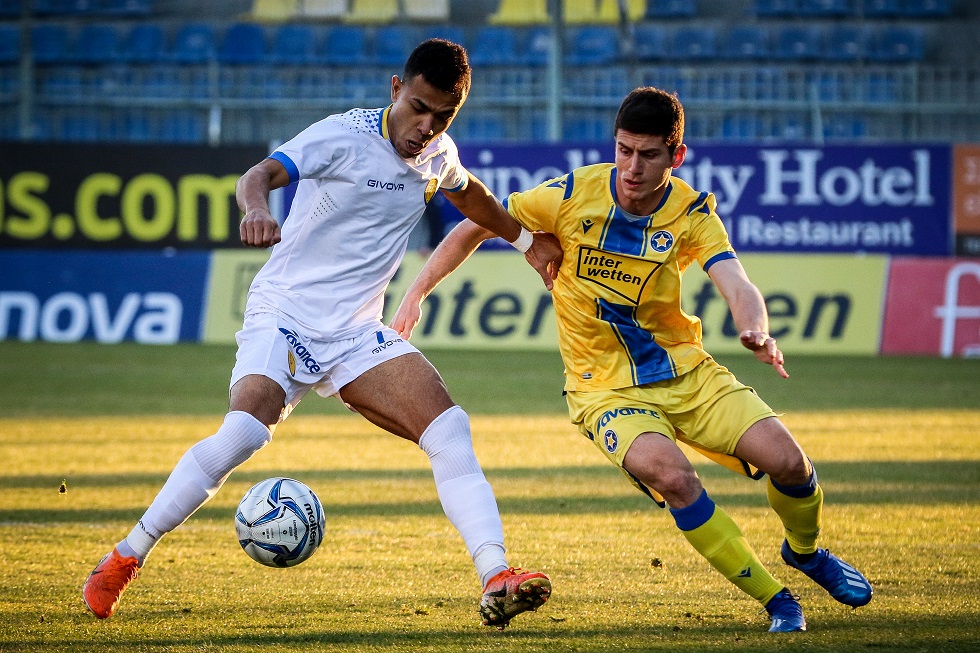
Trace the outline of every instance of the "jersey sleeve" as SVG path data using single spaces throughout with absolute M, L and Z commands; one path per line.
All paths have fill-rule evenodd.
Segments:
M 330 117 L 313 124 L 276 149 L 269 157 L 282 163 L 289 174 L 290 182 L 295 182 L 301 179 L 331 177 L 354 160 L 356 153 L 350 130 L 343 129 L 335 118 Z
M 688 207 L 688 214 L 691 220 L 691 230 L 690 255 L 698 261 L 702 268 L 706 271 L 715 263 L 719 261 L 736 257 L 723 222 L 716 212 L 716 200 L 713 194 L 708 193 L 701 196 Z
M 547 181 L 538 186 L 523 192 L 512 193 L 506 200 L 504 204 L 510 214 L 525 227 L 533 231 L 543 231 L 555 233 L 559 210 L 562 201 L 570 196 L 574 176 L 570 173 L 564 176 Z
M 459 157 L 458 150 L 453 140 L 447 135 L 443 135 L 445 146 L 444 164 L 441 179 L 440 188 L 445 191 L 450 192 L 457 192 L 466 188 L 468 181 L 468 172 L 462 164 Z

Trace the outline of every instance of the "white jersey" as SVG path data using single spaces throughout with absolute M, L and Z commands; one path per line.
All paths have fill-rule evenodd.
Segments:
M 291 210 L 282 228 L 282 241 L 273 247 L 271 257 L 256 276 L 249 291 L 246 312 L 280 312 L 304 329 L 306 337 L 328 341 L 351 338 L 364 324 L 381 319 L 385 289 L 396 271 L 407 248 L 409 236 L 423 214 L 426 204 L 439 188 L 457 192 L 466 186 L 467 174 L 459 159 L 455 144 L 446 133 L 434 139 L 415 159 L 402 159 L 387 138 L 388 109 L 355 109 L 317 122 L 277 149 L 271 156 L 285 166 L 292 181 L 300 180 Z

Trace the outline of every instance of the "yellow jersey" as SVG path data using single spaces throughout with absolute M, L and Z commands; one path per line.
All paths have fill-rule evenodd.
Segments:
M 658 207 L 650 216 L 633 216 L 618 206 L 616 195 L 616 167 L 611 163 L 583 167 L 526 191 L 511 194 L 506 202 L 509 213 L 528 229 L 550 232 L 558 237 L 564 250 L 564 260 L 552 294 L 557 319 L 559 346 L 565 368 L 565 390 L 578 391 L 623 388 L 674 378 L 690 371 L 710 355 L 701 347 L 701 320 L 681 310 L 681 279 L 683 271 L 696 260 L 706 271 L 714 262 L 736 257 L 711 193 L 696 191 L 679 178 L 672 178 Z

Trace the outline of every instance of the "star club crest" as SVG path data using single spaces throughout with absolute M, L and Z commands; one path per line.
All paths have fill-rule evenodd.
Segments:
M 607 429 L 603 435 L 603 444 L 609 453 L 614 453 L 618 447 L 618 435 L 611 429 Z
M 673 235 L 664 230 L 658 230 L 650 237 L 650 244 L 654 251 L 661 253 L 668 251 L 672 247 L 674 240 Z

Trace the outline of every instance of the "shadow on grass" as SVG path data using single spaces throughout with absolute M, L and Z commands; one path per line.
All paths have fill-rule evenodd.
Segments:
M 819 465 L 818 470 L 829 503 L 837 505 L 963 505 L 980 503 L 980 465 L 979 461 L 903 462 L 836 462 Z M 535 468 L 492 468 L 487 470 L 489 481 L 498 487 L 498 504 L 501 512 L 507 514 L 584 514 L 639 510 L 656 507 L 640 493 L 630 493 L 629 487 L 611 465 Z M 232 476 L 235 483 L 254 483 L 275 475 L 297 476 L 314 487 L 319 485 L 403 481 L 428 487 L 432 482 L 430 470 L 280 470 L 252 470 Z M 370 502 L 346 501 L 343 494 L 320 489 L 318 493 L 328 513 L 356 516 L 417 516 L 442 515 L 442 508 L 431 491 L 431 500 L 393 500 L 390 494 Z M 35 507 L 0 510 L 0 522 L 72 522 L 87 523 L 108 520 L 134 520 L 142 513 L 141 509 L 112 509 L 67 507 L 63 509 Z M 718 501 L 725 506 L 754 507 L 766 505 L 765 480 L 755 482 L 712 465 L 699 467 L 699 473 Z M 135 486 L 161 487 L 167 475 L 115 474 L 74 476 L 67 480 L 73 489 L 95 488 L 112 492 Z M 567 486 L 580 490 L 606 483 L 623 483 L 623 493 L 615 496 L 586 496 L 580 492 L 562 495 L 553 490 L 543 490 L 547 496 L 509 497 L 499 490 L 516 481 L 532 489 L 548 485 Z M 15 475 L 0 478 L 0 488 L 33 489 L 57 492 L 61 476 Z M 197 513 L 206 518 L 225 518 L 228 506 L 206 506 Z
M 616 626 L 615 615 L 608 615 L 608 626 L 578 626 L 553 622 L 546 627 L 523 623 L 504 631 L 426 628 L 416 622 L 386 628 L 376 624 L 373 629 L 360 631 L 342 630 L 290 633 L 277 624 L 264 633 L 260 629 L 224 634 L 211 632 L 198 636 L 187 633 L 170 636 L 152 635 L 129 639 L 121 635 L 93 642 L 45 637 L 43 647 L 48 650 L 81 653 L 85 651 L 103 651 L 110 643 L 114 650 L 241 650 L 295 650 L 313 645 L 317 648 L 350 647 L 354 650 L 455 650 L 492 648 L 519 651 L 569 650 L 584 651 L 614 651 L 641 646 L 643 651 L 667 651 L 674 653 L 701 651 L 833 651 L 837 653 L 856 651 L 928 651 L 941 650 L 945 653 L 975 652 L 980 642 L 976 632 L 980 619 L 964 620 L 960 617 L 916 613 L 914 627 L 881 623 L 871 611 L 859 617 L 824 618 L 807 633 L 772 635 L 766 633 L 764 622 L 747 626 L 743 621 L 729 620 L 713 623 L 666 617 L 662 624 L 646 626 L 639 632 L 636 623 Z M 0 643 L 5 651 L 37 651 L 38 640 L 3 638 Z M 158 612 L 151 616 L 155 622 L 180 618 L 178 613 Z M 520 619 L 544 619 L 543 613 Z

